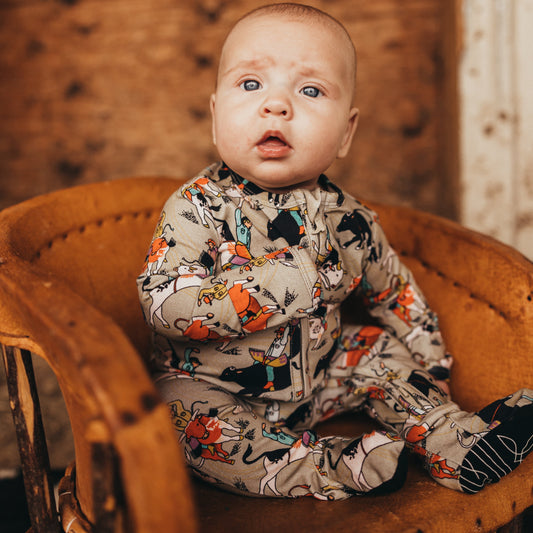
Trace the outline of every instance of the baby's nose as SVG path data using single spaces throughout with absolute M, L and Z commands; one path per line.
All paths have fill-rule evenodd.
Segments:
M 271 96 L 267 98 L 263 104 L 262 109 L 262 115 L 266 116 L 271 115 L 277 115 L 281 116 L 285 118 L 290 118 L 292 115 L 292 107 L 289 99 L 285 96 L 280 94 L 276 94 Z

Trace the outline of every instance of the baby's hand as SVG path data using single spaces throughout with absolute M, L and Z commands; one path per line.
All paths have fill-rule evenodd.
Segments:
M 436 380 L 435 383 L 448 397 L 450 400 L 451 396 L 449 385 L 447 381 Z

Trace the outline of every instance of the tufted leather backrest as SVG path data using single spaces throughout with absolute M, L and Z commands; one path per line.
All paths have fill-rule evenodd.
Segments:
M 377 210 L 390 241 L 414 273 L 433 309 L 437 310 L 448 347 L 456 361 L 453 371 L 452 391 L 455 399 L 469 409 L 475 409 L 497 397 L 510 393 L 515 387 L 517 375 L 522 375 L 524 387 L 533 383 L 533 369 L 526 356 L 533 352 L 533 336 L 529 330 L 533 321 L 533 279 L 531 263 L 517 252 L 490 238 L 468 230 L 450 221 L 406 207 L 371 205 Z M 35 267 L 56 277 L 123 328 L 141 354 L 146 355 L 150 332 L 143 321 L 134 281 L 140 270 L 162 207 L 169 195 L 179 187 L 181 181 L 168 178 L 133 178 L 69 189 L 34 199 L 11 229 L 12 243 L 20 255 Z M 495 375 L 491 367 L 496 358 L 507 358 L 506 370 Z
M 475 410 L 498 398 L 511 393 L 519 388 L 533 386 L 533 365 L 531 357 L 533 350 L 533 264 L 518 252 L 489 237 L 469 230 L 451 221 L 409 208 L 388 206 L 384 208 L 377 207 L 388 237 L 423 289 L 431 306 L 438 314 L 442 331 L 448 348 L 455 360 L 452 372 L 452 396 L 464 409 Z
M 10 239 L 13 247 L 21 257 L 41 272 L 48 273 L 67 285 L 100 311 L 111 316 L 124 330 L 142 354 L 146 353 L 149 340 L 149 331 L 145 325 L 138 300 L 135 279 L 139 273 L 163 204 L 168 196 L 179 187 L 181 181 L 168 178 L 140 179 L 136 178 L 96 184 L 80 188 L 68 189 L 33 199 L 10 228 Z

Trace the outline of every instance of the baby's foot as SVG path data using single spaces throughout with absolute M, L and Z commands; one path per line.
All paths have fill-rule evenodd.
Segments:
M 473 445 L 464 458 L 459 469 L 459 481 L 462 492 L 475 494 L 488 484 L 497 482 L 500 478 L 514 470 L 527 456 L 533 450 L 533 399 L 524 394 L 512 407 L 505 403 L 508 398 L 494 402 L 476 414 L 488 423 L 487 432 L 479 435 L 479 440 Z

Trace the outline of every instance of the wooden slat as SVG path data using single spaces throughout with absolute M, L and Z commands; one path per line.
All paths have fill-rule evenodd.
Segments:
M 92 446 L 93 496 L 95 521 L 94 530 L 103 533 L 113 533 L 118 530 L 118 525 L 120 524 L 121 514 L 124 505 L 122 489 L 117 469 L 118 465 L 116 454 L 112 446 L 108 443 L 93 443 Z
M 29 513 L 32 526 L 33 533 L 49 533 L 60 532 L 55 500 L 50 477 L 50 468 L 47 448 L 30 353 L 24 350 L 2 345 L 2 350 L 6 374 L 10 402 L 16 429 Z

